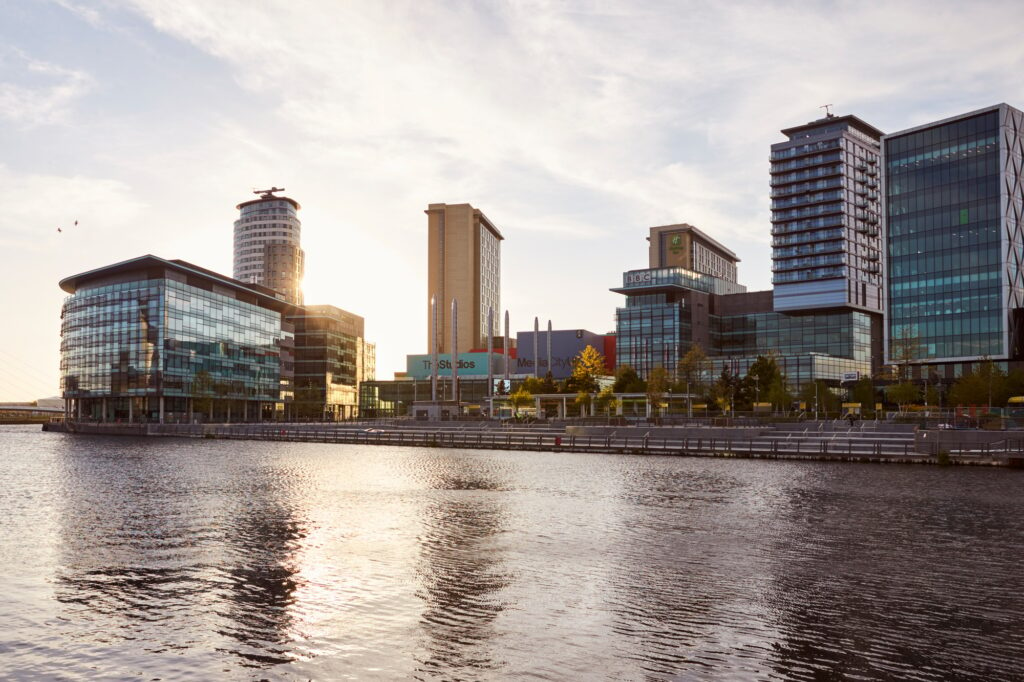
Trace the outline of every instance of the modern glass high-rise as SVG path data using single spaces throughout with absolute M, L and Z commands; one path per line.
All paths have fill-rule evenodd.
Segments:
M 774 310 L 784 312 L 846 307 L 871 312 L 882 312 L 884 287 L 881 259 L 879 162 L 881 131 L 855 116 L 830 116 L 782 131 L 789 139 L 771 146 L 771 208 L 773 260 Z
M 889 297 L 886 331 L 886 356 L 889 362 L 913 360 L 947 365 L 936 368 L 940 378 L 954 378 L 959 363 L 981 359 L 1010 360 L 1022 358 L 1024 320 L 1024 114 L 1004 103 L 884 136 Z
M 438 203 L 429 205 L 425 212 L 428 217 L 428 290 L 426 299 L 428 320 L 427 352 L 432 350 L 430 299 L 434 297 L 437 303 L 437 336 L 439 353 L 450 353 L 451 300 L 458 299 L 457 352 L 465 352 L 486 346 L 488 309 L 493 309 L 496 335 L 500 317 L 500 246 L 503 236 L 494 224 L 479 210 L 468 204 L 450 204 Z
M 300 246 L 301 223 L 297 216 L 300 205 L 292 198 L 275 196 L 274 192 L 283 191 L 275 188 L 269 190 L 255 192 L 260 198 L 238 204 L 240 215 L 234 224 L 233 275 L 237 280 L 266 286 L 282 293 L 289 302 L 300 305 L 304 302 L 301 286 L 304 269 L 304 253 Z
M 59 284 L 69 295 L 63 306 L 61 333 L 61 384 L 72 418 L 97 421 L 254 421 L 284 417 L 291 390 L 292 334 L 282 315 L 291 307 L 272 291 L 259 285 L 242 283 L 180 260 L 167 260 L 148 255 L 68 277 Z

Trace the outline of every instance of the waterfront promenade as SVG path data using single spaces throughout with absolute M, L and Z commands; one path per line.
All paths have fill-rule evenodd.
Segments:
M 999 432 L 986 439 L 962 438 L 950 443 L 951 434 L 921 431 L 912 425 L 865 421 L 853 426 L 841 421 L 805 422 L 743 427 L 697 426 L 600 426 L 565 423 L 522 425 L 478 421 L 462 422 L 419 422 L 407 420 L 381 420 L 356 423 L 256 424 L 89 424 L 47 425 L 50 430 L 64 430 L 85 435 L 118 435 L 359 444 L 482 449 L 507 449 L 558 452 L 728 457 L 895 463 L 943 463 L 1000 466 L 1023 465 L 1024 432 Z

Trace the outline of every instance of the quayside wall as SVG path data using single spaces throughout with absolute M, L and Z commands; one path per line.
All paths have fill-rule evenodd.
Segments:
M 1006 439 L 933 450 L 928 440 L 928 450 L 918 450 L 915 431 L 903 429 L 892 431 L 821 430 L 783 431 L 767 428 L 690 427 L 686 428 L 598 427 L 555 429 L 550 427 L 506 428 L 467 427 L 456 423 L 407 426 L 390 424 L 377 427 L 321 424 L 203 424 L 199 425 L 121 424 L 46 424 L 43 430 L 85 435 L 200 438 L 480 449 L 523 450 L 566 453 L 593 453 L 816 460 L 827 461 L 901 463 L 942 463 L 999 466 L 1024 466 L 1021 443 Z

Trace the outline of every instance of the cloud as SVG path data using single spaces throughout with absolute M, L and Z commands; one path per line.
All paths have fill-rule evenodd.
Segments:
M 614 303 L 603 293 L 623 271 L 645 265 L 647 226 L 680 222 L 694 223 L 743 257 L 743 281 L 756 290 L 770 283 L 767 155 L 781 128 L 818 118 L 822 103 L 893 130 L 997 101 L 1024 101 L 1024 55 L 1007 14 L 1021 14 L 1010 4 L 937 2 L 667 3 L 546 2 L 464 3 L 340 3 L 293 0 L 268 3 L 134 0 L 125 4 L 159 31 L 227 64 L 239 88 L 272 114 L 272 124 L 239 120 L 231 127 L 233 139 L 260 141 L 248 156 L 266 160 L 260 172 L 277 171 L 303 190 L 305 241 L 321 250 L 307 259 L 311 271 L 328 251 L 374 254 L 352 261 L 345 274 L 357 281 L 374 281 L 381 263 L 420 263 L 396 272 L 370 294 L 351 286 L 338 304 L 364 313 L 377 336 L 382 372 L 401 365 L 400 356 L 423 325 L 422 210 L 429 201 L 473 202 L 505 231 L 504 300 L 533 308 L 512 315 L 525 320 L 545 306 L 562 314 L 569 326 L 611 327 Z M 532 275 L 548 242 L 572 249 L 572 258 L 547 259 L 544 278 Z M 564 305 L 549 293 L 571 280 L 573 303 Z M 345 227 L 329 237 L 315 227 L 322 220 Z M 373 314 L 375 302 L 394 318 Z
M 67 68 L 33 58 L 15 48 L 6 48 L 0 52 L 0 116 L 24 127 L 59 124 L 69 120 L 74 103 L 86 95 L 94 86 L 94 79 L 84 71 Z
M 56 244 L 75 242 L 78 257 L 86 256 L 95 248 L 101 252 L 103 240 L 134 241 L 125 237 L 125 230 L 139 222 L 146 207 L 133 193 L 129 186 L 118 180 L 91 177 L 17 173 L 0 164 L 0 204 L 6 208 L 0 213 L 0 246 L 10 253 L 38 251 L 51 252 Z
M 0 236 L 9 253 L 30 254 L 15 265 L 49 290 L 58 277 L 149 251 L 230 272 L 233 207 L 255 186 L 285 186 L 301 203 L 309 293 L 365 316 L 383 375 L 404 365 L 403 354 L 420 351 L 425 332 L 425 204 L 471 201 L 503 230 L 503 300 L 521 322 L 539 314 L 570 328 L 609 329 L 619 298 L 607 292 L 623 271 L 645 265 L 648 226 L 689 221 L 743 257 L 741 279 L 753 289 L 770 286 L 767 152 L 782 128 L 816 118 L 826 102 L 839 114 L 854 113 L 882 129 L 895 130 L 999 101 L 1024 103 L 1024 55 L 1015 32 L 1022 11 L 1010 3 L 874 2 L 549 2 L 538 0 L 477 3 L 153 0 L 56 0 L 56 5 L 0 10 L 21 51 L 0 50 L 0 113 L 5 154 L 0 181 L 11 188 L 0 199 L 17 208 L 0 219 Z M 84 215 L 100 234 L 93 242 L 56 240 L 56 224 Z M 38 21 L 50 22 L 40 34 L 25 31 Z

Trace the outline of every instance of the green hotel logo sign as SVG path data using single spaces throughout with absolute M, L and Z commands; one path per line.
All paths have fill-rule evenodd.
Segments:
M 682 249 L 682 234 L 674 234 L 670 236 L 669 244 L 670 248 L 669 250 L 674 254 L 679 253 Z

